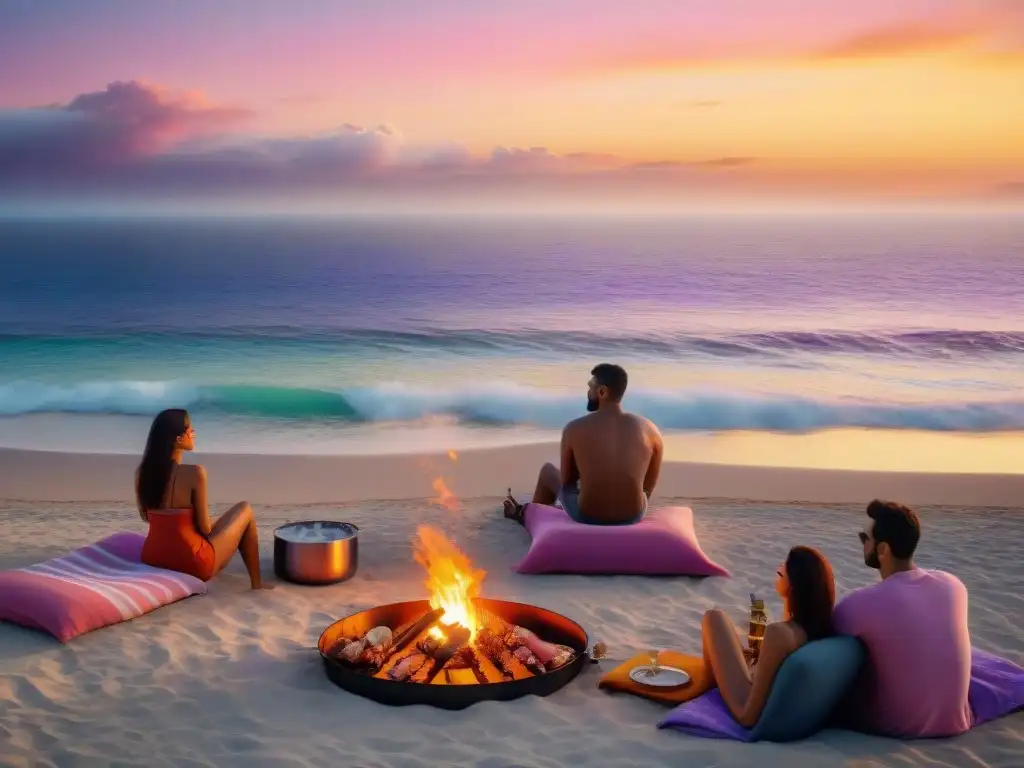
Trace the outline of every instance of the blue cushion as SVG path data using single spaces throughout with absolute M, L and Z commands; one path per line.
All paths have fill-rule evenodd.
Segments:
M 751 740 L 785 742 L 806 738 L 821 729 L 853 683 L 866 659 L 866 653 L 862 644 L 856 637 L 835 636 L 806 644 L 787 658 L 777 673 L 764 709 L 751 734 Z

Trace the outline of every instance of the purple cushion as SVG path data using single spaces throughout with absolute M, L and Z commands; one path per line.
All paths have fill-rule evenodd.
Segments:
M 532 503 L 525 506 L 524 517 L 525 525 L 532 538 L 530 549 L 515 570 L 524 574 L 559 573 L 620 575 L 691 575 L 696 576 L 729 575 L 727 570 L 710 560 L 700 547 L 693 526 L 693 513 L 688 507 L 670 507 L 650 512 L 640 523 L 626 526 L 601 526 L 581 524 L 572 520 L 562 509 Z
M 134 533 L 119 533 L 50 561 L 0 573 L 0 619 L 49 633 L 62 642 L 99 628 L 129 620 L 186 597 L 206 593 L 206 584 L 192 576 L 151 567 L 141 563 L 140 558 L 144 537 Z
M 779 668 L 763 710 L 754 728 L 748 729 L 738 724 L 731 715 L 717 688 L 676 708 L 659 723 L 658 728 L 671 728 L 696 736 L 752 741 L 788 742 L 806 738 L 822 728 L 864 664 L 866 653 L 860 642 L 853 637 L 836 636 L 810 642 L 790 655 Z
M 795 718 L 801 718 L 800 709 L 806 709 L 806 704 L 787 691 L 776 692 L 775 682 L 769 703 L 754 730 L 743 728 L 733 719 L 717 688 L 675 709 L 659 723 L 658 728 L 672 728 L 693 736 L 716 739 L 730 739 L 749 742 L 764 738 L 771 740 L 788 740 L 808 735 L 813 732 L 818 724 L 805 722 L 803 729 Z M 1024 708 L 1024 669 L 1009 661 L 975 648 L 972 652 L 969 691 L 969 702 L 972 727 L 1003 717 Z M 762 722 L 773 717 L 777 720 L 790 720 L 797 730 L 786 735 L 790 738 L 778 739 L 778 728 L 775 734 L 767 733 Z M 820 696 L 821 692 L 805 679 L 803 688 L 813 696 Z M 775 715 L 768 713 L 774 699 Z M 823 673 L 830 678 L 834 673 L 829 669 Z M 788 661 L 779 672 L 780 676 L 784 674 Z

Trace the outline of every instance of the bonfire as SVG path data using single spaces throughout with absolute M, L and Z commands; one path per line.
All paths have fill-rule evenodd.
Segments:
M 467 556 L 438 529 L 420 525 L 414 545 L 414 558 L 425 570 L 430 610 L 416 620 L 397 628 L 382 626 L 372 628 L 361 637 L 341 637 L 328 651 L 329 656 L 375 677 L 410 683 L 483 684 L 523 679 L 553 671 L 571 662 L 576 652 L 566 646 L 547 642 L 527 628 L 511 624 L 483 609 L 478 601 L 486 571 L 474 567 Z

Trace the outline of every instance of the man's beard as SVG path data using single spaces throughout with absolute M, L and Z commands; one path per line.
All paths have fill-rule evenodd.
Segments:
M 587 402 L 587 412 L 594 412 L 598 410 L 599 406 L 599 401 L 588 397 Z
M 880 563 L 876 546 L 871 552 L 864 557 L 864 561 L 867 566 L 873 569 L 880 569 Z

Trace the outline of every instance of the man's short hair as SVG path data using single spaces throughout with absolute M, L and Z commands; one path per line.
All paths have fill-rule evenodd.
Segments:
M 867 514 L 874 522 L 872 537 L 876 543 L 884 543 L 888 544 L 895 559 L 906 560 L 913 556 L 920 538 L 920 523 L 917 514 L 906 506 L 893 502 L 874 500 L 867 506 Z
M 603 386 L 607 388 L 610 399 L 615 402 L 621 401 L 627 388 L 628 378 L 626 371 L 620 366 L 614 364 L 604 363 L 598 365 L 592 369 L 591 374 L 598 387 Z

